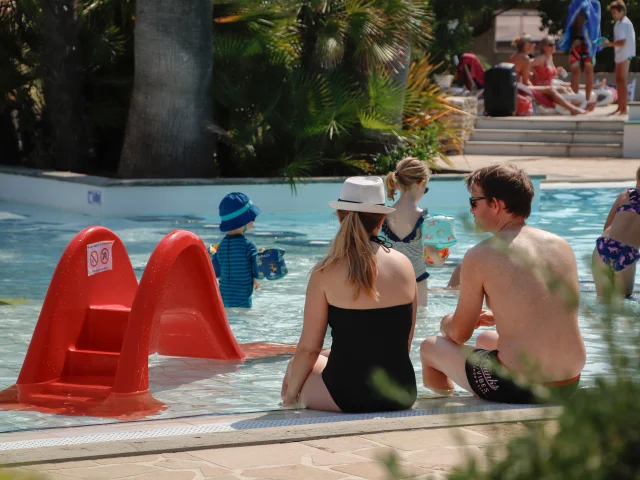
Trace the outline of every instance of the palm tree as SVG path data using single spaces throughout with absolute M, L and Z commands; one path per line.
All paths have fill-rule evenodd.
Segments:
M 208 128 L 212 120 L 212 83 L 213 41 L 212 32 L 213 4 L 211 0 L 193 0 L 186 2 L 171 0 L 138 0 L 136 7 L 135 52 L 135 70 L 133 91 L 123 150 L 118 175 L 125 178 L 156 177 L 203 177 L 214 173 L 213 153 L 213 138 Z
M 79 40 L 78 0 L 42 0 L 42 7 L 44 51 L 44 62 L 46 69 L 44 92 L 48 105 L 47 110 L 52 131 L 52 141 L 55 167 L 59 170 L 85 171 L 85 157 L 87 148 L 83 131 L 84 101 L 82 92 L 81 55 Z

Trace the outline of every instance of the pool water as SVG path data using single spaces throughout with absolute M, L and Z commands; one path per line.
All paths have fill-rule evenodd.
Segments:
M 179 217 L 162 217 L 100 218 L 42 208 L 0 202 L 0 299 L 25 299 L 24 303 L 0 306 L 0 389 L 8 388 L 16 382 L 53 272 L 63 250 L 76 233 L 89 225 L 103 225 L 117 233 L 126 246 L 139 279 L 152 250 L 165 235 L 174 229 L 187 229 L 199 235 L 207 245 L 221 240 L 216 218 L 191 216 Z M 279 281 L 262 283 L 261 289 L 254 295 L 254 308 L 250 311 L 227 311 L 230 325 L 239 343 L 258 341 L 296 343 L 301 331 L 306 285 L 311 268 L 326 253 L 328 244 L 339 224 L 328 207 L 324 214 L 264 214 L 259 217 L 252 238 L 259 246 L 275 245 L 285 247 L 289 276 Z M 284 357 L 249 361 L 239 365 L 200 359 L 187 359 L 152 355 L 149 360 L 149 382 L 152 395 L 169 408 L 152 418 L 171 418 L 197 415 L 239 413 L 280 409 L 280 387 L 288 359 Z M 587 345 L 588 361 L 583 377 L 588 382 L 594 374 L 608 369 L 600 330 L 583 308 L 596 305 L 590 270 L 590 258 L 594 243 L 601 230 L 609 210 L 620 189 L 547 189 L 542 191 L 541 210 L 533 214 L 529 223 L 567 238 L 576 253 L 581 284 L 581 327 Z M 431 268 L 429 308 L 419 311 L 412 352 L 417 378 L 422 378 L 418 344 L 426 337 L 438 333 L 441 316 L 454 310 L 457 300 L 456 293 L 443 291 L 454 268 L 467 249 L 486 236 L 471 231 L 468 212 L 442 212 L 456 215 L 459 244 L 451 249 L 451 256 L 444 266 Z M 90 417 L 73 417 L 21 411 L 1 411 L 0 416 L 0 432 L 61 426 L 107 423 L 115 420 Z M 631 305 L 631 314 L 639 314 L 640 305 Z M 428 391 L 420 386 L 419 395 L 429 395 Z

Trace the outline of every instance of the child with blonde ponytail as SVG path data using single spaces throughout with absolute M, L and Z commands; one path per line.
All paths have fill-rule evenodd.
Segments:
M 420 209 L 417 204 L 428 191 L 427 184 L 430 178 L 430 171 L 425 162 L 415 158 L 409 157 L 398 162 L 395 171 L 388 174 L 386 178 L 387 197 L 392 201 L 395 197 L 396 191 L 400 190 L 400 197 L 393 207 L 395 211 L 387 216 L 382 226 L 381 232 L 391 244 L 392 248 L 402 253 L 408 257 L 413 266 L 418 289 L 418 304 L 427 307 L 427 279 L 429 275 L 426 270 L 426 262 L 424 257 L 425 249 L 435 263 L 443 263 L 435 247 L 423 246 L 422 233 L 422 226 L 429 211 Z

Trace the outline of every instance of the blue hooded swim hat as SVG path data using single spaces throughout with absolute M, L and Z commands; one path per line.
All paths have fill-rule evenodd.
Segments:
M 244 194 L 239 192 L 235 192 L 226 195 L 222 200 L 219 206 L 219 214 L 221 218 L 220 231 L 227 232 L 240 228 L 255 220 L 255 219 L 262 211 Z

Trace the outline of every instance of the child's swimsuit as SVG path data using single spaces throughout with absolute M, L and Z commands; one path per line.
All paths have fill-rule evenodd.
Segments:
M 255 258 L 258 251 L 254 243 L 246 239 L 243 234 L 225 236 L 219 245 L 216 256 L 218 265 L 214 262 L 215 273 L 219 281 L 220 291 L 225 307 L 252 308 L 252 296 L 254 289 L 254 279 L 259 279 L 259 273 Z
M 408 257 L 413 266 L 416 278 L 416 282 L 420 282 L 427 279 L 429 275 L 426 270 L 426 261 L 424 257 L 424 249 L 422 237 L 422 226 L 429 211 L 425 210 L 417 222 L 412 232 L 403 239 L 400 239 L 390 228 L 385 218 L 381 231 L 384 237 L 392 244 L 392 248 Z
M 413 304 L 408 304 L 383 308 L 359 310 L 339 308 L 329 304 L 328 321 L 331 328 L 332 343 L 330 355 L 322 374 L 323 380 L 332 398 L 342 412 L 353 413 L 381 412 L 409 409 L 414 404 L 417 394 L 415 373 L 409 355 L 409 339 L 413 318 Z
M 617 272 L 621 271 L 630 266 L 640 259 L 640 251 L 636 248 L 610 238 L 602 236 L 597 239 L 596 246 L 599 255 L 603 262 L 611 266 Z M 628 189 L 629 197 L 629 203 L 618 208 L 616 212 L 628 211 L 640 214 L 640 189 Z
M 467 356 L 465 363 L 465 369 L 468 382 L 476 396 L 484 400 L 502 403 L 519 404 L 527 404 L 538 403 L 539 400 L 531 389 L 517 383 L 510 374 L 506 366 L 500 361 L 498 350 L 489 351 L 482 349 L 476 349 Z M 563 381 L 551 382 L 539 384 L 545 387 L 550 388 L 563 395 L 573 395 L 578 387 L 580 375 L 571 379 Z

